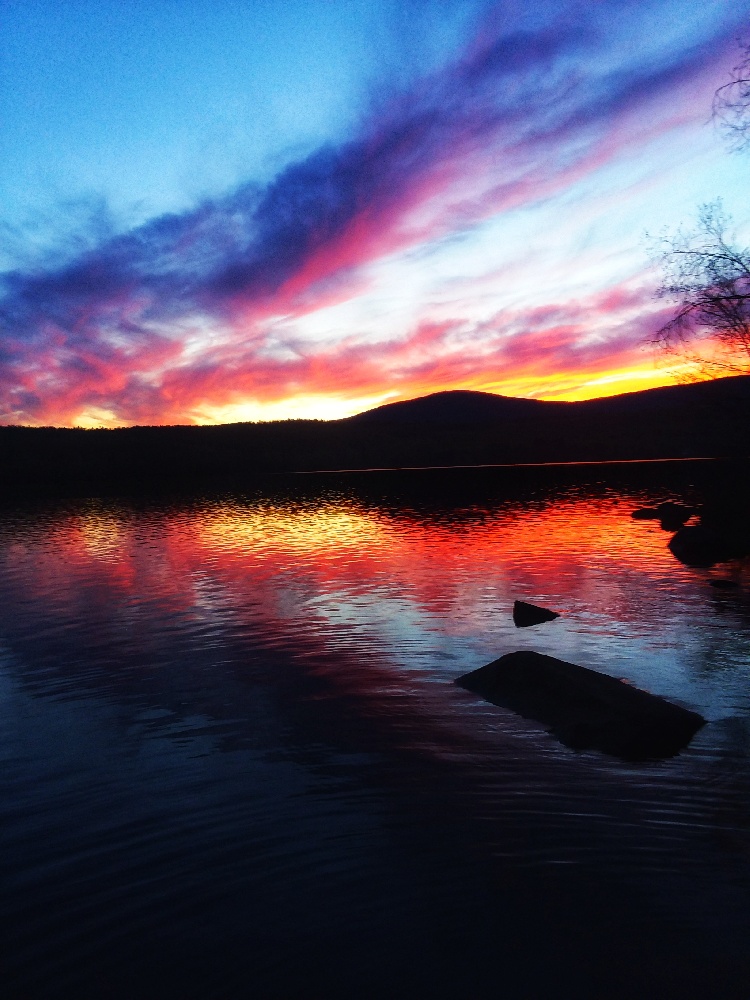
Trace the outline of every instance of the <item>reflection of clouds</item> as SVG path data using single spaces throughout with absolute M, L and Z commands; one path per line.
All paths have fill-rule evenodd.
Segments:
M 219 534 L 220 568 L 241 586 L 242 569 L 262 575 L 275 613 L 296 621 L 315 616 L 326 642 L 334 646 L 373 642 L 406 669 L 425 666 L 425 657 L 433 656 L 432 669 L 439 665 L 441 652 L 464 662 L 486 653 L 526 646 L 562 655 L 614 673 L 626 675 L 644 687 L 706 706 L 715 700 L 694 671 L 702 650 L 715 641 L 717 631 L 695 573 L 675 562 L 666 548 L 667 535 L 656 526 L 630 520 L 633 503 L 616 498 L 582 498 L 529 508 L 512 508 L 455 525 L 342 504 L 331 510 L 240 511 L 211 521 L 208 537 Z M 532 635 L 515 631 L 510 620 L 510 608 L 515 597 L 539 601 L 563 612 L 563 619 Z M 304 573 L 288 574 L 290 557 Z
M 261 506 L 246 509 L 226 507 L 216 509 L 196 524 L 196 540 L 203 540 L 211 548 L 232 553 L 236 556 L 271 556 L 275 552 L 292 552 L 304 558 L 318 559 L 322 554 L 334 551 L 343 559 L 355 551 L 375 554 L 388 544 L 388 539 L 378 519 L 348 504 L 313 507 L 271 507 Z
M 126 534 L 121 523 L 111 515 L 98 513 L 88 513 L 80 516 L 77 520 L 77 525 L 83 545 L 87 553 L 99 559 L 110 560 L 116 557 L 126 542 Z
M 367 503 L 341 495 L 303 500 L 211 501 L 170 511 L 153 510 L 140 514 L 114 509 L 75 511 L 7 536 L 1 559 L 13 588 L 10 606 L 41 606 L 51 629 L 73 625 L 91 630 L 97 643 L 110 643 L 113 655 L 170 656 L 170 642 L 193 643 L 206 654 L 247 639 L 264 648 L 288 646 L 353 654 L 367 675 L 373 655 L 406 677 L 424 669 L 445 677 L 514 648 L 533 648 L 601 669 L 714 714 L 741 703 L 739 661 L 747 647 L 747 622 L 732 612 L 731 599 L 708 588 L 706 575 L 678 564 L 666 548 L 667 536 L 656 524 L 633 521 L 629 512 L 643 500 L 571 493 L 555 500 L 466 510 L 451 518 Z M 517 597 L 562 611 L 562 617 L 550 625 L 520 632 L 513 627 L 510 611 Z M 723 674 L 703 668 L 704 661 L 726 664 Z

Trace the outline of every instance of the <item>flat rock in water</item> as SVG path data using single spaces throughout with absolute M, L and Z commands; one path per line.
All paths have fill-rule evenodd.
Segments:
M 576 750 L 593 749 L 627 760 L 663 759 L 678 754 L 706 722 L 701 716 L 615 678 L 550 656 L 530 651 L 517 651 L 505 655 L 483 667 L 459 677 L 455 683 L 495 704 L 541 723 L 563 744 Z
M 516 627 L 527 627 L 554 620 L 559 617 L 559 613 L 554 612 L 548 609 L 525 602 L 516 600 L 513 609 L 513 620 Z

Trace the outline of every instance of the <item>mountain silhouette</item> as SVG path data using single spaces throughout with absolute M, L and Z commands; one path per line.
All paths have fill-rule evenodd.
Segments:
M 484 422 L 524 415 L 540 415 L 567 404 L 542 402 L 538 400 L 504 396 L 485 392 L 465 390 L 447 390 L 414 399 L 386 404 L 346 419 L 358 423 L 395 423 L 416 422 L 449 423 Z
M 691 409 L 707 417 L 719 418 L 722 411 L 729 417 L 736 408 L 750 406 L 750 376 L 735 376 L 726 378 L 638 391 L 578 402 L 547 401 L 505 396 L 486 392 L 462 390 L 441 391 L 410 400 L 386 404 L 346 419 L 351 422 L 367 423 L 382 422 L 426 422 L 457 423 L 491 421 L 516 418 L 543 419 L 575 414 L 584 420 L 602 415 L 636 416 L 643 413 L 668 415 L 676 413 L 688 420 Z
M 295 420 L 210 426 L 172 426 L 93 430 L 0 426 L 0 462 L 4 488 L 134 486 L 168 482 L 215 482 L 275 473 L 471 465 L 567 463 L 701 457 L 747 458 L 750 454 L 750 375 L 648 390 L 582 402 L 548 402 L 461 390 L 438 392 L 416 399 L 387 404 L 352 417 L 333 421 Z

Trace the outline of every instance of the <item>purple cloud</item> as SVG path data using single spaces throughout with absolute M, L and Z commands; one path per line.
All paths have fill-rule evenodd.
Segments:
M 220 379 L 231 380 L 238 366 L 245 372 L 264 340 L 258 329 L 265 317 L 311 311 L 337 288 L 346 296 L 346 278 L 379 257 L 417 242 L 446 235 L 453 224 L 469 225 L 503 206 L 533 203 L 610 157 L 619 120 L 631 114 L 645 115 L 650 104 L 671 100 L 675 90 L 724 56 L 734 28 L 723 26 L 702 43 L 624 64 L 615 60 L 600 13 L 576 7 L 577 24 L 559 19 L 542 30 L 482 36 L 460 59 L 403 92 L 382 99 L 349 142 L 324 147 L 281 171 L 264 189 L 249 183 L 181 214 L 162 216 L 124 234 L 105 238 L 65 264 L 52 263 L 5 272 L 0 283 L 0 417 L 8 422 L 70 421 L 85 407 L 102 407 L 124 420 L 185 419 L 191 394 L 210 391 L 220 396 Z M 416 209 L 490 164 L 493 172 L 481 196 L 466 198 L 458 210 L 433 213 L 426 232 L 405 224 Z M 227 332 L 219 351 L 208 344 L 198 358 L 183 356 L 184 326 L 201 321 Z M 301 382 L 314 389 L 314 373 Z

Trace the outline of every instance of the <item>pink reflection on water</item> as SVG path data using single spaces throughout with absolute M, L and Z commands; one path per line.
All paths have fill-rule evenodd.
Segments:
M 717 617 L 734 599 L 707 586 L 711 572 L 682 567 L 666 548 L 670 535 L 653 522 L 634 521 L 629 514 L 643 499 L 614 493 L 573 491 L 559 499 L 483 504 L 441 513 L 370 503 L 357 496 L 309 499 L 212 500 L 138 513 L 123 505 L 90 503 L 55 515 L 45 524 L 10 533 L 0 552 L 6 575 L 13 580 L 14 600 L 41 613 L 22 618 L 30 634 L 42 619 L 46 628 L 93 634 L 92 643 L 110 652 L 137 649 L 139 662 L 167 654 L 175 636 L 210 653 L 242 641 L 257 647 L 294 650 L 293 657 L 319 658 L 315 668 L 338 687 L 371 695 L 396 688 L 411 692 L 432 677 L 441 683 L 515 648 L 533 648 L 621 676 L 658 693 L 691 703 L 707 695 L 695 688 L 695 666 L 722 655 L 724 621 Z M 528 600 L 561 613 L 557 621 L 530 629 L 515 630 L 510 616 L 514 599 Z

